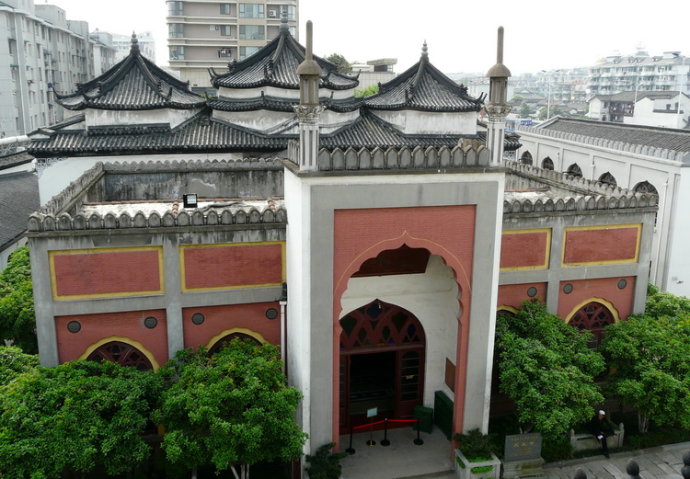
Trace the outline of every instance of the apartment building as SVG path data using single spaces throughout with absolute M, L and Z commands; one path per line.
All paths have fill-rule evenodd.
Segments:
M 129 55 L 131 46 L 131 34 L 122 34 L 112 33 L 112 43 L 115 50 L 115 62 L 119 62 Z M 135 32 L 138 40 L 139 48 L 143 55 L 151 61 L 151 62 L 156 63 L 155 47 L 155 39 L 150 31 L 146 31 L 144 32 Z
M 64 9 L 48 4 L 34 4 L 34 0 L 1 0 L 0 5 L 0 137 L 9 137 L 24 134 L 43 126 L 63 120 L 63 109 L 56 106 L 54 91 L 73 91 L 78 83 L 86 81 L 112 65 L 112 47 L 98 39 L 90 39 L 87 22 L 68 20 Z
M 168 0 L 168 30 L 169 64 L 172 69 L 178 71 L 183 81 L 189 81 L 192 87 L 202 88 L 211 86 L 208 68 L 215 68 L 220 73 L 226 71 L 228 63 L 245 59 L 279 35 L 281 19 L 285 14 L 289 29 L 294 37 L 298 39 L 298 0 L 281 0 L 267 1 L 245 0 L 241 2 L 224 0 Z
M 637 54 L 626 56 L 616 55 L 607 57 L 595 66 L 591 67 L 588 88 L 591 95 L 600 95 L 613 94 L 625 91 L 660 91 L 679 90 L 685 93 L 690 92 L 690 58 L 682 55 L 677 51 L 664 52 L 661 56 L 650 56 L 646 51 L 638 50 Z

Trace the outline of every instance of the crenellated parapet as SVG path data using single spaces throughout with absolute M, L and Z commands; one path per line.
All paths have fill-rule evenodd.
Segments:
M 98 162 L 93 167 L 86 171 L 79 177 L 70 183 L 66 188 L 38 210 L 38 214 L 43 215 L 54 215 L 66 210 L 76 203 L 80 197 L 83 197 L 89 189 L 103 177 L 105 170 L 105 166 L 102 162 Z
M 589 145 L 646 156 L 666 159 L 683 163 L 690 163 L 690 153 L 645 145 L 594 137 L 573 133 L 559 131 L 527 126 L 520 126 L 516 129 L 522 133 L 528 133 L 560 140 Z
M 512 186 L 520 186 L 520 178 L 524 178 L 543 188 L 535 188 L 534 191 L 545 191 L 550 196 L 544 199 L 520 198 L 520 189 L 511 193 L 508 188 L 504 202 L 504 215 L 523 213 L 541 213 L 596 210 L 603 210 L 641 208 L 656 208 L 658 204 L 658 196 L 638 193 L 629 190 L 576 177 L 568 174 L 513 162 L 507 162 L 506 167 L 519 177 Z
M 262 211 L 254 207 L 233 211 L 226 209 L 220 212 L 214 211 L 204 212 L 197 210 L 191 212 L 183 211 L 176 214 L 171 210 L 161 215 L 156 212 L 148 214 L 140 211 L 133 215 L 126 213 L 118 215 L 110 213 L 103 215 L 96 213 L 87 216 L 79 214 L 73 216 L 67 213 L 62 213 L 58 215 L 36 213 L 30 216 L 28 224 L 28 232 L 35 232 L 119 229 L 172 228 L 175 227 L 200 226 L 235 225 L 258 225 L 262 224 L 283 225 L 287 224 L 287 212 L 284 207 L 274 208 L 269 206 Z
M 359 149 L 349 148 L 345 150 L 337 148 L 331 150 L 323 148 L 319 151 L 317 161 L 319 171 L 389 170 L 415 170 L 456 168 L 489 167 L 490 153 L 487 147 L 467 144 L 463 146 L 457 146 L 452 149 L 444 146 L 424 148 L 420 147 L 410 148 L 406 147 L 382 149 L 377 147 L 372 149 L 364 148 Z M 291 142 L 288 152 L 290 159 L 296 158 L 292 155 L 298 154 L 299 146 L 296 142 Z
M 182 160 L 160 161 L 120 162 L 106 163 L 103 170 L 107 172 L 126 173 L 152 173 L 175 172 L 219 171 L 224 172 L 231 171 L 254 170 L 261 169 L 282 170 L 283 166 L 281 160 L 274 158 L 247 158 L 239 160 Z

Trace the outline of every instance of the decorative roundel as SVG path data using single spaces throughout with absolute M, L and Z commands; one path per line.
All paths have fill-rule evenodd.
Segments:
M 81 323 L 77 321 L 70 321 L 67 325 L 67 330 L 72 333 L 78 333 L 81 329 Z
M 617 284 L 618 289 L 625 289 L 627 285 L 627 281 L 624 279 L 620 279 Z
M 533 287 L 529 287 L 527 291 L 527 295 L 530 297 L 533 297 L 537 295 L 537 288 L 532 286 Z
M 268 309 L 267 309 L 265 314 L 267 319 L 271 320 L 276 319 L 278 316 L 278 310 L 275 308 L 270 308 Z
M 191 319 L 192 323 L 196 325 L 200 325 L 204 323 L 205 319 L 204 315 L 200 313 L 197 313 L 193 314 Z
M 154 317 L 150 316 L 152 317 L 149 317 L 145 318 L 144 322 L 144 326 L 149 329 L 152 329 L 156 327 L 158 323 L 158 320 Z
M 569 283 L 563 286 L 563 292 L 567 294 L 570 294 L 573 290 L 573 285 Z

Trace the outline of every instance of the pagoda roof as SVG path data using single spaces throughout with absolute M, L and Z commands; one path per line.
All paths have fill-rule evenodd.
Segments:
M 469 95 L 466 87 L 457 84 L 430 63 L 427 51 L 425 43 L 420 61 L 389 82 L 380 85 L 379 93 L 366 99 L 365 104 L 370 108 L 376 110 L 411 110 L 441 112 L 464 112 L 479 111 L 483 104 L 483 98 L 474 98 Z
M 189 84 L 181 81 L 169 74 L 141 55 L 135 35 L 133 35 L 131 49 L 128 56 L 101 75 L 85 83 L 79 84 L 76 92 L 66 95 L 56 94 L 58 104 L 70 110 L 81 110 L 87 108 L 110 110 L 144 110 L 164 108 L 181 109 L 190 109 L 204 107 L 205 99 L 189 91 Z
M 299 99 L 289 99 L 266 95 L 262 95 L 255 98 L 247 98 L 235 99 L 217 98 L 208 100 L 207 105 L 215 110 L 224 111 L 246 111 L 265 110 L 281 112 L 294 112 L 294 107 L 299 106 Z M 353 97 L 339 100 L 324 97 L 320 99 L 320 104 L 324 106 L 328 109 L 337 112 L 348 112 L 356 110 L 361 106 L 362 100 Z
M 256 53 L 242 61 L 229 64 L 229 71 L 224 74 L 217 74 L 211 70 L 213 87 L 242 88 L 251 88 L 269 86 L 292 89 L 299 89 L 300 79 L 297 73 L 298 66 L 305 60 L 305 48 L 294 39 L 287 28 L 281 28 L 279 35 Z M 358 78 L 338 73 L 336 65 L 319 57 L 313 56 L 321 69 L 320 88 L 335 90 L 343 90 L 355 88 L 359 83 Z

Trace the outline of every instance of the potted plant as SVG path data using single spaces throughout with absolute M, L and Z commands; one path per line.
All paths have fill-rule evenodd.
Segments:
M 454 437 L 458 444 L 458 448 L 456 451 L 456 474 L 461 479 L 498 479 L 500 475 L 500 460 L 491 452 L 489 436 L 484 434 L 478 429 L 473 429 L 464 434 L 456 434 Z
M 342 467 L 340 463 L 341 459 L 348 455 L 344 452 L 338 453 L 331 452 L 336 443 L 329 443 L 319 447 L 314 455 L 307 455 L 305 460 L 309 463 L 306 469 L 310 479 L 340 479 Z

